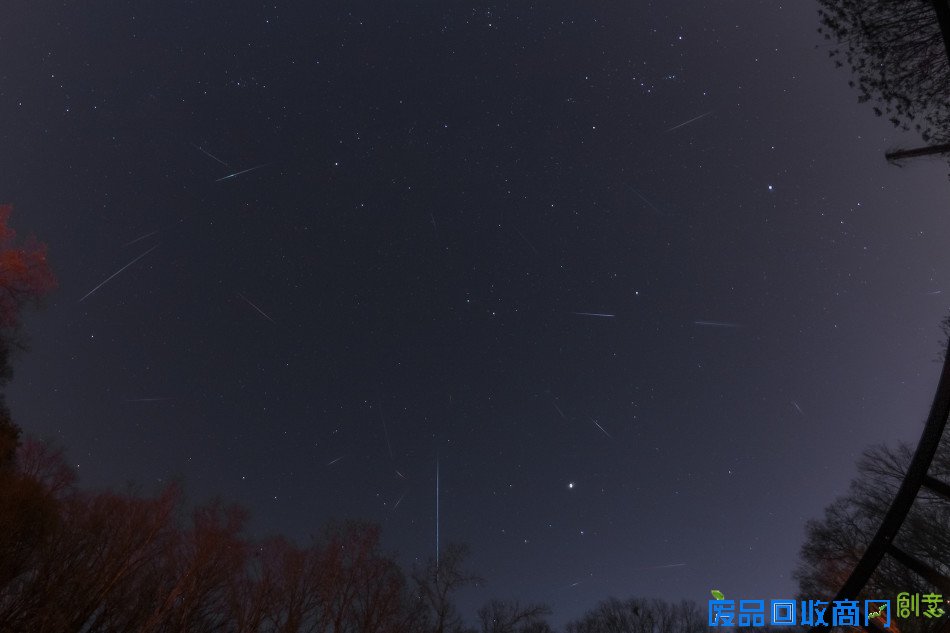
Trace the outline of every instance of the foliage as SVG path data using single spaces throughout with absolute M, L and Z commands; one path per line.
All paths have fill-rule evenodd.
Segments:
M 950 66 L 932 3 L 924 0 L 819 0 L 821 25 L 819 31 L 828 39 L 838 41 L 829 54 L 838 66 L 849 65 L 857 80 L 849 83 L 860 91 L 859 102 L 876 99 L 882 106 L 873 108 L 876 114 L 887 117 L 895 126 L 907 130 L 913 128 L 927 140 L 950 141 L 950 113 L 947 108 L 950 98 Z
M 9 217 L 12 212 L 12 205 L 0 205 L 0 328 L 17 328 L 20 323 L 20 315 L 24 306 L 38 303 L 55 285 L 55 280 L 46 258 L 46 247 L 30 236 L 23 247 L 15 247 L 16 232 L 8 226 Z
M 13 206 L 0 204 L 0 388 L 4 387 L 12 377 L 11 358 L 14 352 L 26 348 L 20 333 L 20 316 L 24 306 L 37 304 L 55 285 L 55 279 L 46 260 L 46 246 L 30 237 L 22 247 L 16 247 L 16 233 L 7 225 Z M 0 393 L 0 471 L 10 471 L 20 438 L 20 429 L 12 420 L 2 393 Z

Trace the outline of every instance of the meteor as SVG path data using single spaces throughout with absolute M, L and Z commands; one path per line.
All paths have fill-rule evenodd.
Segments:
M 597 427 L 602 432 L 609 438 L 612 439 L 612 437 L 595 419 L 594 421 L 591 417 L 591 420 Z
M 121 268 L 106 279 L 90 291 L 78 301 L 81 302 L 91 295 L 108 282 L 119 274 L 155 249 L 159 245 L 155 245 L 150 249 L 146 251 Z
M 226 167 L 231 167 L 223 161 L 201 147 L 193 143 L 190 144 L 194 147 L 209 157 Z
M 392 510 L 395 511 L 398 507 L 403 499 L 406 495 L 408 491 L 409 490 L 405 490 L 395 503 Z
M 637 568 L 636 570 L 648 570 L 659 569 L 672 568 L 686 566 L 688 563 L 674 563 L 676 564 L 671 564 L 651 566 Z
M 714 111 L 710 111 L 705 113 L 681 123 L 670 128 L 665 131 L 667 133 L 675 130 L 690 124 L 704 118 L 712 113 Z
M 255 304 L 248 299 L 241 293 L 237 293 L 238 296 L 247 303 L 259 313 L 268 320 L 276 325 L 276 322 L 268 315 Z
M 728 322 L 708 321 L 700 320 L 698 321 L 694 321 L 694 324 L 700 326 L 705 326 L 727 328 L 736 328 L 741 327 L 740 324 Z
M 257 166 L 240 171 L 227 175 L 221 178 L 215 180 L 214 182 L 218 182 L 233 178 L 240 175 L 259 169 L 263 167 L 267 166 L 267 164 L 262 164 Z
M 161 230 L 159 229 L 143 235 L 128 242 L 122 245 L 123 248 L 138 242 L 158 233 Z

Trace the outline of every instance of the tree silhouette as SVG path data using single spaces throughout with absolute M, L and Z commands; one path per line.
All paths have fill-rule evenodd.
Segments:
M 25 305 L 36 304 L 56 284 L 46 260 L 45 247 L 30 238 L 22 248 L 15 245 L 16 233 L 7 225 L 13 207 L 0 204 L 0 587 L 6 587 L 28 573 L 35 553 L 55 530 L 59 519 L 59 496 L 72 482 L 68 468 L 60 468 L 62 455 L 34 442 L 29 442 L 20 453 L 21 468 L 17 468 L 21 429 L 13 420 L 6 404 L 3 389 L 12 377 L 11 358 L 14 352 L 26 348 L 20 332 L 20 316 Z
M 452 593 L 467 585 L 480 582 L 481 578 L 463 569 L 463 563 L 468 554 L 468 548 L 462 544 L 452 543 L 444 547 L 438 560 L 429 560 L 423 569 L 414 571 L 413 578 L 415 580 L 420 600 L 430 609 L 433 620 L 431 631 L 435 633 L 457 633 L 463 630 L 462 620 L 452 601 Z
M 543 618 L 550 613 L 550 609 L 544 605 L 528 605 L 523 607 L 516 603 L 510 603 L 497 600 L 493 600 L 478 610 L 478 617 L 481 627 L 481 633 L 548 633 L 552 631 Z
M 950 66 L 948 62 L 950 30 L 950 11 L 945 0 L 819 0 L 821 24 L 819 31 L 828 39 L 837 39 L 837 47 L 829 51 L 839 67 L 848 64 L 857 79 L 849 83 L 860 91 L 859 102 L 866 102 L 873 98 L 881 104 L 873 110 L 880 116 L 887 116 L 895 126 L 907 130 L 914 128 L 926 140 L 950 140 Z
M 875 533 L 899 486 L 912 456 L 912 448 L 902 444 L 895 450 L 882 446 L 873 447 L 864 452 L 858 464 L 858 476 L 852 481 L 849 493 L 829 506 L 822 520 L 812 520 L 806 526 L 806 538 L 795 575 L 802 596 L 812 597 L 834 595 L 855 566 Z M 896 538 L 890 551 L 874 572 L 859 598 L 877 599 L 883 596 L 894 596 L 901 592 L 950 594 L 950 587 L 940 585 L 950 574 L 950 502 L 931 491 L 922 489 Z M 901 633 L 919 633 L 937 631 L 946 623 L 946 616 L 931 619 L 922 615 L 898 622 Z M 932 476 L 944 480 L 950 475 L 950 445 L 943 439 L 929 471 Z
M 4 203 L 0 208 L 0 328 L 15 328 L 19 326 L 22 309 L 28 304 L 37 304 L 44 295 L 55 286 L 55 280 L 46 259 L 46 247 L 31 237 L 26 240 L 26 244 L 19 248 L 15 246 L 16 233 L 8 224 L 9 217 L 12 212 L 12 206 Z
M 566 629 L 567 633 L 669 633 L 700 633 L 708 630 L 708 623 L 704 613 L 694 602 L 684 601 L 678 604 L 673 604 L 660 600 L 649 600 L 633 598 L 623 601 L 616 598 L 609 598 L 588 612 L 578 620 L 568 623 Z
M 26 244 L 20 247 L 16 246 L 16 233 L 7 223 L 12 212 L 12 205 L 0 204 L 0 470 L 11 470 L 20 436 L 20 429 L 13 421 L 5 401 L 3 389 L 12 377 L 11 358 L 14 352 L 25 348 L 20 328 L 22 310 L 29 305 L 36 305 L 55 285 L 55 280 L 46 258 L 46 247 L 31 237 L 26 240 Z
M 398 564 L 380 551 L 378 525 L 356 522 L 332 523 L 321 538 L 303 549 L 280 537 L 257 543 L 242 535 L 246 514 L 242 508 L 214 501 L 198 506 L 182 525 L 182 493 L 177 485 L 168 486 L 151 497 L 108 492 L 88 493 L 72 488 L 60 453 L 39 447 L 33 457 L 21 455 L 17 463 L 30 466 L 30 472 L 17 473 L 47 494 L 51 504 L 35 522 L 43 528 L 8 530 L 7 497 L 0 498 L 0 628 L 6 633 L 115 633 L 134 630 L 139 633 L 234 631 L 240 633 L 432 633 L 424 605 L 410 589 Z
M 38 547 L 57 529 L 62 498 L 71 488 L 75 480 L 75 473 L 66 466 L 62 451 L 53 448 L 49 445 L 28 439 L 20 448 L 17 460 L 18 471 L 0 474 L 0 590 L 29 570 L 31 560 Z

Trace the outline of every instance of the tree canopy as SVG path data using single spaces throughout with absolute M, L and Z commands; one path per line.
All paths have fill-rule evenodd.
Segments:
M 848 494 L 829 505 L 822 520 L 811 520 L 806 527 L 806 539 L 801 551 L 800 563 L 795 573 L 801 595 L 811 598 L 834 595 L 857 563 L 875 533 L 899 486 L 912 456 L 912 448 L 902 444 L 895 450 L 882 445 L 866 450 L 858 464 L 858 475 L 852 482 Z M 944 575 L 950 576 L 950 502 L 923 488 L 893 543 L 896 547 Z M 940 591 L 893 557 L 886 556 L 871 577 L 860 597 L 870 599 L 896 595 L 901 592 L 926 594 Z M 945 623 L 947 616 L 929 618 L 922 616 L 899 621 L 901 633 L 922 633 L 936 630 Z M 943 481 L 950 481 L 950 443 L 944 438 L 930 469 L 931 476 Z
M 20 332 L 21 314 L 25 306 L 38 304 L 45 295 L 55 287 L 55 279 L 46 258 L 46 247 L 30 236 L 22 246 L 16 245 L 16 232 L 7 224 L 13 207 L 8 204 L 0 204 L 0 390 L 12 379 L 11 357 L 14 351 L 25 348 Z M 10 470 L 20 438 L 20 429 L 13 421 L 4 399 L 4 393 L 0 391 L 0 471 Z
M 875 113 L 887 117 L 897 128 L 917 130 L 926 141 L 950 141 L 950 66 L 934 3 L 923 0 L 819 0 L 819 13 L 822 25 L 819 31 L 827 39 L 837 41 L 830 53 L 839 67 L 848 64 L 856 77 L 849 83 L 860 91 L 859 101 L 864 102 L 874 99 L 881 105 L 874 107 Z

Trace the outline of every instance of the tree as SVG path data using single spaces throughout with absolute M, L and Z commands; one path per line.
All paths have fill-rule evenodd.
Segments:
M 878 116 L 886 115 L 895 126 L 907 130 L 914 128 L 926 141 L 950 139 L 950 68 L 947 44 L 950 33 L 950 11 L 945 0 L 819 0 L 820 31 L 828 40 L 837 39 L 838 46 L 829 52 L 839 66 L 848 63 L 857 79 L 849 83 L 860 91 L 859 102 L 865 102 L 874 97 L 882 106 L 873 108 Z
M 566 629 L 567 633 L 700 633 L 708 630 L 708 623 L 703 611 L 692 601 L 683 601 L 678 604 L 673 604 L 660 600 L 649 600 L 633 598 L 623 601 L 616 598 L 609 598 L 577 620 L 568 623 Z
M 438 561 L 430 559 L 424 568 L 413 573 L 419 598 L 430 611 L 433 619 L 431 630 L 435 633 L 457 633 L 463 630 L 462 621 L 452 601 L 452 593 L 469 584 L 480 582 L 481 578 L 463 569 L 463 563 L 468 554 L 468 548 L 461 544 L 449 544 L 442 551 Z
M 18 471 L 0 473 L 0 590 L 28 571 L 33 556 L 42 543 L 57 529 L 60 516 L 60 506 L 64 495 L 71 491 L 76 474 L 66 466 L 62 450 L 56 449 L 47 444 L 28 439 L 20 448 L 17 458 Z
M 351 521 L 343 523 L 331 523 L 326 530 L 323 543 L 314 553 L 314 573 L 322 630 L 338 633 L 354 632 L 359 633 L 410 631 L 419 620 L 419 608 L 412 604 L 403 573 L 393 559 L 380 552 L 380 526 L 373 524 Z
M 33 237 L 28 238 L 25 245 L 19 248 L 15 246 L 16 232 L 7 225 L 13 206 L 6 204 L 0 204 L 0 328 L 17 328 L 20 324 L 20 315 L 25 306 L 38 304 L 45 294 L 55 287 L 55 280 L 47 261 L 45 245 L 36 241 Z
M 250 544 L 240 535 L 249 513 L 238 505 L 226 505 L 216 500 L 194 509 L 190 527 L 186 530 L 172 529 L 163 541 L 163 549 L 153 574 L 145 574 L 142 587 L 135 583 L 128 583 L 135 593 L 124 598 L 128 602 L 142 596 L 147 597 L 139 610 L 148 614 L 143 623 L 134 629 L 147 633 L 167 630 L 198 631 L 226 630 L 234 619 L 230 609 L 234 583 L 245 573 Z
M 173 512 L 180 499 L 180 492 L 172 486 L 153 498 L 142 499 L 130 494 L 99 493 L 93 494 L 76 492 L 66 497 L 59 506 L 59 519 L 54 530 L 37 546 L 30 562 L 30 569 L 0 591 L 0 619 L 13 631 L 53 632 L 123 630 L 139 630 L 148 613 L 147 606 L 156 594 L 159 567 L 166 542 L 171 535 Z
M 17 449 L 20 443 L 21 429 L 12 419 L 8 407 L 6 406 L 4 394 L 0 391 L 0 474 L 9 472 L 13 470 Z M 0 338 L 0 364 L 4 363 L 2 349 L 5 343 Z
M 302 548 L 281 537 L 252 542 L 242 534 L 248 512 L 239 506 L 214 501 L 198 506 L 185 516 L 181 488 L 171 484 L 149 498 L 135 493 L 87 492 L 74 488 L 75 472 L 67 466 L 62 450 L 27 438 L 19 450 L 13 470 L 0 476 L 0 626 L 5 633 L 112 633 L 135 631 L 142 633 L 232 631 L 236 633 L 431 633 L 427 606 L 411 588 L 395 560 L 381 551 L 379 525 L 352 521 L 330 524 L 310 546 Z M 439 588 L 459 586 L 458 558 L 451 555 Z
M 543 619 L 545 615 L 550 615 L 550 609 L 545 605 L 529 605 L 522 607 L 517 602 L 510 603 L 497 600 L 493 600 L 478 610 L 478 616 L 481 627 L 481 633 L 550 633 L 551 629 Z
M 11 358 L 14 352 L 26 348 L 20 332 L 21 312 L 27 305 L 36 305 L 55 285 L 55 280 L 46 258 L 46 246 L 29 237 L 23 247 L 15 246 L 16 234 L 8 224 L 9 217 L 12 212 L 12 205 L 0 204 L 0 470 L 11 470 L 20 436 L 20 428 L 12 421 L 2 390 L 12 377 Z
M 813 598 L 834 595 L 860 558 L 877 529 L 899 486 L 912 456 L 912 449 L 902 443 L 896 450 L 883 446 L 872 447 L 864 452 L 858 464 L 858 475 L 852 482 L 848 493 L 827 507 L 823 520 L 810 520 L 806 526 L 806 538 L 795 574 L 802 595 Z M 859 598 L 875 599 L 904 592 L 917 593 L 950 593 L 930 582 L 940 582 L 939 576 L 950 577 L 950 502 L 924 487 L 892 544 L 891 556 L 886 556 L 871 577 Z M 930 469 L 930 476 L 943 481 L 950 479 L 950 444 L 942 439 Z M 937 631 L 947 617 L 929 618 L 922 616 L 898 622 L 902 633 Z M 913 565 L 922 564 L 921 571 L 928 569 L 936 573 L 929 581 L 908 567 L 908 561 Z

